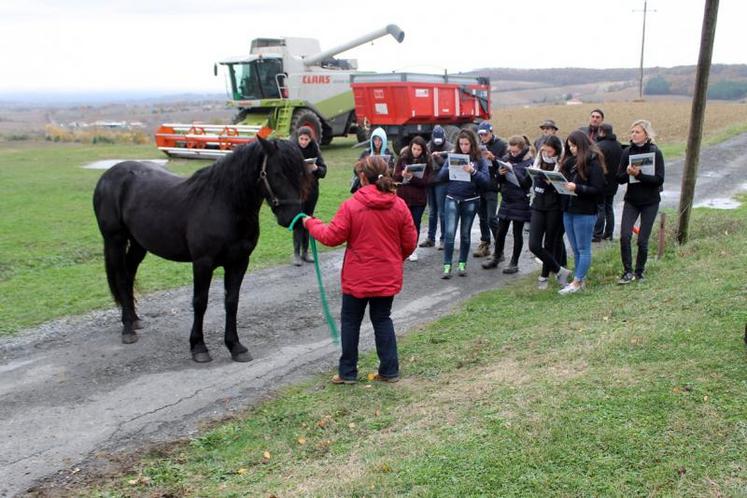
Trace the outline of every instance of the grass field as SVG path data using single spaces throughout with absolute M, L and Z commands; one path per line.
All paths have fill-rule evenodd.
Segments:
M 539 124 L 546 119 L 554 119 L 560 128 L 559 135 L 565 137 L 570 131 L 588 123 L 588 116 L 592 109 L 599 107 L 605 112 L 605 122 L 612 124 L 619 140 L 623 142 L 628 142 L 630 124 L 637 119 L 649 119 L 657 133 L 657 142 L 663 146 L 664 154 L 671 158 L 684 155 L 691 109 L 690 103 L 682 101 L 648 101 L 646 102 L 612 102 L 601 104 L 565 105 L 555 105 L 531 107 L 513 107 L 496 109 L 492 119 L 496 133 L 500 136 L 507 137 L 513 134 L 523 134 L 534 140 L 540 133 Z M 724 133 L 730 136 L 747 131 L 747 103 L 708 102 L 704 125 L 704 143 L 714 143 L 724 139 Z
M 101 243 L 92 210 L 91 195 L 101 170 L 80 169 L 81 165 L 100 159 L 129 158 L 158 158 L 161 154 L 151 145 L 91 145 L 22 141 L 0 142 L 2 161 L 0 165 L 0 335 L 7 335 L 54 318 L 112 305 L 104 276 Z M 653 102 L 649 103 L 609 103 L 604 105 L 608 121 L 618 125 L 618 132 L 623 132 L 635 117 L 644 116 L 652 120 L 661 137 L 659 141 L 669 158 L 684 151 L 689 104 L 681 102 Z M 533 138 L 538 134 L 537 124 L 546 117 L 555 119 L 561 128 L 561 134 L 585 122 L 592 105 L 577 106 L 550 106 L 530 108 L 503 108 L 496 110 L 493 120 L 497 134 L 505 137 L 522 132 Z M 352 165 L 361 150 L 350 148 L 354 140 L 336 140 L 324 153 L 329 169 L 328 177 L 321 182 L 321 196 L 317 212 L 322 218 L 329 219 L 347 194 Z M 250 270 L 288 262 L 292 249 L 291 234 L 274 222 L 268 208 L 262 208 L 262 234 L 250 264 Z M 167 262 L 151 256 L 146 258 L 139 272 L 138 291 L 142 293 L 191 284 L 190 265 Z M 707 140 L 722 140 L 747 129 L 747 104 L 709 103 L 705 129 Z M 182 160 L 171 162 L 169 167 L 185 176 L 207 162 Z
M 358 496 L 747 496 L 747 364 L 743 339 L 747 322 L 747 259 L 743 256 L 747 240 L 747 205 L 736 211 L 695 210 L 689 244 L 683 247 L 669 246 L 662 260 L 650 262 L 647 282 L 616 286 L 620 256 L 615 247 L 595 253 L 592 267 L 594 287 L 570 297 L 535 290 L 533 276 L 505 289 L 485 293 L 467 302 L 458 312 L 400 338 L 402 382 L 390 386 L 364 381 L 354 386 L 331 386 L 326 375 L 286 389 L 279 396 L 189 441 L 154 452 L 123 474 L 101 478 L 91 487 L 73 490 L 75 495 L 103 497 L 134 496 Z M 375 355 L 363 356 L 361 372 L 375 372 Z

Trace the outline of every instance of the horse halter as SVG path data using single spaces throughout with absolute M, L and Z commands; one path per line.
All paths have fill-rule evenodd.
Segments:
M 258 184 L 261 180 L 263 182 L 268 194 L 270 198 L 270 202 L 273 207 L 277 207 L 281 205 L 292 205 L 290 204 L 300 205 L 302 204 L 300 200 L 279 199 L 274 193 L 267 177 L 267 161 L 269 155 L 265 154 L 263 160 L 261 169 L 259 175 Z

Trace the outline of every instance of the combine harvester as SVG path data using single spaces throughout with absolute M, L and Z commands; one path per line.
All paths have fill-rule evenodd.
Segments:
M 333 56 L 389 34 L 401 43 L 405 34 L 396 24 L 388 26 L 339 46 L 322 52 L 318 40 L 306 38 L 258 38 L 251 42 L 250 56 L 219 62 L 226 67 L 231 96 L 230 104 L 238 109 L 231 125 L 185 124 L 163 124 L 156 133 L 156 145 L 169 156 L 192 158 L 216 158 L 228 153 L 237 146 L 255 140 L 256 136 L 286 138 L 302 126 L 310 127 L 316 140 L 325 146 L 335 137 L 355 133 L 359 142 L 367 141 L 371 127 L 381 126 L 385 128 L 397 150 L 416 134 L 428 137 L 435 123 L 448 126 L 447 132 L 453 133 L 459 128 L 490 117 L 489 86 L 487 79 L 457 76 L 398 73 L 380 74 L 357 71 L 357 61 L 350 59 L 337 59 Z

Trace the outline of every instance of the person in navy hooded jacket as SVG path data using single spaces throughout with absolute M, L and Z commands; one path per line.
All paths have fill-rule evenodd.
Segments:
M 442 167 L 437 176 L 437 181 L 447 181 L 446 198 L 444 205 L 445 227 L 445 235 L 443 267 L 442 278 L 447 279 L 451 278 L 454 244 L 457 226 L 460 226 L 460 246 L 458 264 L 458 276 L 466 276 L 466 263 L 470 248 L 471 240 L 471 229 L 478 208 L 480 196 L 478 187 L 487 188 L 490 184 L 488 173 L 489 164 L 482 156 L 475 133 L 470 130 L 464 129 L 459 132 L 453 153 L 468 155 L 470 160 L 463 168 L 464 172 L 468 173 L 469 180 L 459 180 L 451 177 L 448 162 Z

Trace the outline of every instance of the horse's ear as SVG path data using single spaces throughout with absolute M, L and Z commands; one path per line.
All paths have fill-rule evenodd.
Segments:
M 278 149 L 277 145 L 274 141 L 270 141 L 266 140 L 260 136 L 256 136 L 258 141 L 262 147 L 264 152 L 269 156 L 275 153 Z

